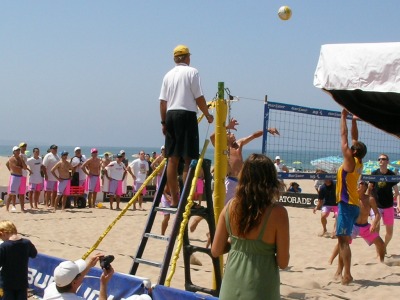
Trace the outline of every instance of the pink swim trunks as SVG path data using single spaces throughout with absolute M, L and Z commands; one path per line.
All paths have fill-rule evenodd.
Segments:
M 30 183 L 29 187 L 29 191 L 42 191 L 43 189 L 43 183 Z
M 122 180 L 120 180 L 110 179 L 109 185 L 109 189 L 108 193 L 113 196 L 115 195 L 120 196 L 123 194 L 122 189 Z
M 15 195 L 19 194 L 20 187 L 21 185 L 22 175 L 17 175 L 11 174 L 9 179 L 8 194 L 11 195 Z
M 133 187 L 135 187 L 135 191 L 138 191 L 143 184 L 144 183 L 139 182 L 135 182 L 135 186 Z M 141 193 L 143 195 L 144 195 L 148 192 L 147 191 L 146 187 L 144 187 Z
M 57 191 L 57 195 L 70 195 L 71 180 L 69 179 L 61 179 L 63 180 L 59 181 Z
M 353 229 L 352 236 L 350 237 L 355 238 L 358 236 L 362 237 L 366 242 L 369 246 L 371 246 L 376 238 L 380 236 L 379 235 L 377 232 L 370 232 L 370 230 L 371 224 L 367 223 L 368 224 L 354 224 Z
M 100 177 L 98 176 L 92 175 L 88 175 L 86 179 L 86 188 L 88 192 L 99 192 L 100 190 Z

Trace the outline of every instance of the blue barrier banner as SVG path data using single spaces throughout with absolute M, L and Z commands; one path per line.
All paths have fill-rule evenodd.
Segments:
M 217 300 L 218 298 L 208 295 L 191 292 L 179 290 L 174 288 L 158 285 L 153 289 L 152 294 L 152 299 L 155 300 L 174 300 L 179 299 L 190 300 L 209 299 L 213 299 Z
M 42 254 L 38 254 L 36 258 L 29 261 L 28 274 L 28 280 L 29 286 L 38 297 L 43 297 L 44 289 L 53 282 L 53 273 L 55 268 L 64 260 L 54 257 Z M 108 299 L 124 299 L 136 294 L 141 294 L 146 293 L 142 283 L 144 278 L 140 278 L 135 276 L 119 273 L 115 273 L 108 284 L 107 295 L 108 293 Z M 77 295 L 89 300 L 93 300 L 98 299 L 100 284 L 100 277 L 103 271 L 99 268 L 93 267 L 85 277 L 81 286 L 77 292 Z

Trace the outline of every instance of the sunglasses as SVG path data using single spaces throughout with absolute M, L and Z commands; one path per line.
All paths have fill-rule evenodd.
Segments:
M 388 159 L 386 158 L 378 158 L 378 161 L 386 161 Z

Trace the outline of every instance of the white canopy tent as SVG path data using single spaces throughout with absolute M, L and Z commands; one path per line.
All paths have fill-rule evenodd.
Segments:
M 356 115 L 365 121 L 387 132 L 400 137 L 400 42 L 393 43 L 371 43 L 349 44 L 331 44 L 322 46 L 319 59 L 314 78 L 314 85 L 329 93 L 333 98 L 337 102 L 351 113 Z

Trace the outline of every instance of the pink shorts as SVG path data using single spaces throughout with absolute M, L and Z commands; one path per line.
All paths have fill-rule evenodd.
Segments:
M 394 226 L 394 216 L 395 212 L 392 206 L 388 208 L 378 208 L 380 214 L 384 225 Z M 370 214 L 372 219 L 376 218 L 375 217 L 375 215 L 372 209 Z
M 19 189 L 19 195 L 25 195 L 26 191 L 27 181 L 27 177 L 22 176 L 21 181 L 21 183 Z
M 196 194 L 200 194 L 199 195 L 204 193 L 204 183 L 203 179 L 197 179 Z
M 57 195 L 66 195 L 66 196 L 70 195 L 71 180 L 69 179 L 61 179 L 63 180 L 59 181 L 57 191 Z
M 354 224 L 353 227 L 353 229 L 351 237 L 352 239 L 357 237 L 358 236 L 362 237 L 366 242 L 369 246 L 371 246 L 376 238 L 380 236 L 379 235 L 377 232 L 370 232 L 370 230 L 371 224 L 367 223 L 368 224 L 361 224 L 363 225 L 358 224 Z
M 115 196 L 120 196 L 123 194 L 122 189 L 122 180 L 120 180 L 110 179 L 109 184 L 109 188 L 108 192 L 110 196 L 112 196 L 117 195 Z
M 22 175 L 17 175 L 11 174 L 9 179 L 8 194 L 11 195 L 15 195 L 19 194 L 22 178 L 23 178 Z
M 161 206 L 165 208 L 170 208 L 171 202 L 166 198 L 164 194 L 163 194 L 161 198 Z M 167 212 L 162 212 L 163 215 L 168 215 L 171 213 Z
M 135 191 L 138 191 L 139 189 L 143 184 L 144 183 L 136 182 L 135 183 Z M 146 187 L 144 187 L 141 193 L 143 194 L 141 195 L 145 195 L 147 192 Z
M 45 180 L 44 185 L 45 191 L 49 191 L 51 192 L 53 191 L 57 191 L 58 183 L 58 181 L 53 181 Z
M 322 206 L 321 211 L 323 213 L 327 213 L 327 217 L 329 216 L 330 212 L 333 212 L 336 218 L 338 214 L 338 206 Z
M 98 176 L 92 175 L 88 175 L 86 179 L 86 190 L 89 192 L 99 192 L 100 190 L 100 177 Z
M 39 191 L 39 192 L 43 190 L 43 183 L 30 183 L 29 187 L 29 191 Z

